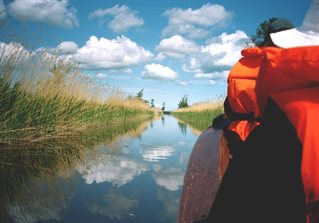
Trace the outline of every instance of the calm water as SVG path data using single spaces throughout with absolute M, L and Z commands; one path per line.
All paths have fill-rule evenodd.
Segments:
M 198 134 L 185 125 L 180 123 L 173 116 L 164 116 L 156 120 L 145 123 L 138 131 L 129 133 L 110 142 L 105 143 L 101 142 L 94 149 L 84 150 L 77 156 L 77 161 L 59 162 L 52 162 L 55 166 L 53 172 L 47 171 L 34 171 L 35 174 L 31 174 L 25 169 L 33 169 L 32 164 L 22 168 L 12 170 L 9 162 L 4 164 L 9 170 L 2 171 L 1 186 L 0 222 L 81 222 L 106 223 L 110 222 L 155 223 L 165 223 L 176 222 L 179 206 L 179 201 L 183 184 L 183 179 L 190 153 Z M 13 181 L 10 176 L 10 170 L 13 176 Z M 41 155 L 37 162 L 41 162 Z

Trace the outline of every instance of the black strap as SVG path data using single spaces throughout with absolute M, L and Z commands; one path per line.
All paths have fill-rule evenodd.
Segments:
M 227 118 L 224 114 L 221 114 L 217 116 L 213 119 L 212 126 L 215 129 L 224 129 L 229 125 L 230 121 L 231 120 Z
M 225 113 L 230 120 L 232 121 L 243 120 L 247 120 L 251 122 L 253 121 L 257 121 L 261 122 L 262 121 L 262 117 L 255 117 L 253 112 L 247 113 L 240 113 L 234 112 L 229 103 L 229 101 L 227 97 L 226 98 L 224 102 L 224 109 Z

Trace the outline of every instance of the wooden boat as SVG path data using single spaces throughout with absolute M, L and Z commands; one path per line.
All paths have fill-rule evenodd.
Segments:
M 227 166 L 229 157 L 229 152 L 227 151 L 226 141 L 223 136 L 223 131 L 210 127 L 203 132 L 198 138 L 194 146 L 188 162 L 187 170 L 184 179 L 184 185 L 180 203 L 180 208 L 178 220 L 178 223 L 189 223 L 206 218 L 211 208 L 218 190 L 221 180 L 221 178 Z

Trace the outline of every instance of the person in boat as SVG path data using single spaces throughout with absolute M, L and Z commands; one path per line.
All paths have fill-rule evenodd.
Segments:
M 287 27 L 271 33 L 268 47 L 259 48 L 249 48 L 242 51 L 243 58 L 235 64 L 228 78 L 228 95 L 225 101 L 225 112 L 230 122 L 224 130 L 232 158 L 224 175 L 218 192 L 208 217 L 204 222 L 220 223 L 243 222 L 273 222 L 319 223 L 319 129 L 316 125 L 319 121 L 319 38 L 319 0 L 314 0 L 304 20 L 302 27 L 298 28 Z

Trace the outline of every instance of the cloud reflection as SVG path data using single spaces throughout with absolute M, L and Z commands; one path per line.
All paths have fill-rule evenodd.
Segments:
M 171 191 L 160 189 L 158 189 L 157 194 L 158 199 L 163 203 L 163 208 L 160 212 L 160 219 L 164 222 L 176 222 L 177 220 L 177 216 L 179 208 L 179 195 L 176 193 Z
M 112 189 L 110 190 L 109 190 L 105 197 L 105 201 L 108 203 L 105 206 L 96 204 L 89 205 L 89 209 L 92 213 L 106 216 L 111 219 L 123 220 L 124 219 L 134 216 L 133 209 L 137 208 L 139 203 L 138 204 L 138 200 L 125 197 L 118 192 L 118 191 Z
M 114 186 L 119 187 L 124 185 L 131 181 L 134 177 L 139 175 L 148 170 L 147 165 L 131 158 L 122 155 L 101 154 L 99 159 L 95 159 L 90 161 L 84 165 L 79 167 L 77 171 L 81 173 L 87 184 L 109 182 Z
M 154 170 L 153 178 L 154 178 L 156 183 L 160 186 L 170 191 L 178 191 L 183 184 L 184 176 L 184 174 L 182 170 L 178 168 L 170 167 L 160 168 L 157 166 Z
M 144 148 L 143 151 L 143 155 L 142 153 L 143 160 L 151 162 L 158 162 L 161 160 L 162 160 L 166 159 L 174 154 L 174 147 L 170 146 L 155 146 L 157 147 Z

